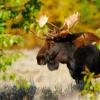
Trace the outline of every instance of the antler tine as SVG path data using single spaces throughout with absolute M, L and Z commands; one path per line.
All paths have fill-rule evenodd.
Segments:
M 59 28 L 53 24 L 52 23 L 48 23 L 50 24 L 55 28 L 53 30 L 51 29 L 48 30 L 52 31 L 47 33 L 43 35 L 45 35 L 47 40 L 52 40 L 60 34 L 58 34 L 59 32 Z
M 52 23 L 48 22 L 47 23 L 57 29 L 59 29 L 59 27 L 58 27 Z
M 72 28 L 75 23 L 79 20 L 80 16 L 79 12 L 77 12 L 73 14 L 67 18 L 66 17 L 63 25 L 61 29 L 63 34 L 65 32 L 70 32 L 69 31 L 69 29 Z M 63 31 L 64 31 L 64 32 L 63 32 Z
M 49 34 L 45 34 L 47 40 L 52 40 L 59 34 L 53 34 L 47 33 Z
M 28 30 L 32 33 L 34 33 L 35 36 L 40 39 L 43 40 L 47 39 L 48 40 L 53 40 L 55 36 L 56 38 L 57 34 L 49 34 L 51 33 L 44 34 L 44 37 L 41 37 L 35 34 L 37 33 L 32 30 Z
M 42 40 L 45 40 L 47 38 L 45 37 L 41 37 L 36 35 L 36 34 L 37 33 L 32 30 L 28 30 L 32 33 L 34 33 L 34 35 L 38 38 Z
M 64 25 L 67 25 L 69 30 L 79 19 L 80 15 L 77 11 L 76 13 L 75 13 L 72 15 L 65 19 Z

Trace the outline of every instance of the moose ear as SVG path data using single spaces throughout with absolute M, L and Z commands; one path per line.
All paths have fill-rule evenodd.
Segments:
M 75 47 L 79 47 L 85 44 L 92 44 L 92 43 L 100 41 L 100 38 L 95 35 L 94 34 L 89 32 L 87 32 L 83 33 L 85 32 L 81 33 L 82 34 L 78 33 L 81 34 L 77 37 L 76 35 L 76 39 L 74 39 L 73 43 L 77 46 Z

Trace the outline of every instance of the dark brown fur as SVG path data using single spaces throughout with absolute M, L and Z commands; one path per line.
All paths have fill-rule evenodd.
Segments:
M 69 70 L 72 77 L 77 81 L 77 80 L 81 80 L 83 79 L 83 75 L 81 73 L 84 69 L 85 64 L 93 73 L 93 70 L 96 74 L 100 73 L 100 51 L 93 45 L 91 43 L 98 40 L 98 38 L 94 35 L 90 33 L 86 33 L 82 32 L 84 33 L 72 34 L 67 34 L 55 37 L 52 39 L 47 39 L 45 44 L 40 50 L 37 56 L 37 62 L 40 66 L 41 65 L 47 64 L 47 66 L 49 69 L 50 70 L 54 70 L 58 69 L 59 65 L 59 63 L 67 64 L 67 66 Z

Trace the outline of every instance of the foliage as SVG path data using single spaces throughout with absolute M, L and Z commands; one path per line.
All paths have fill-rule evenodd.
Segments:
M 17 34 L 17 38 L 20 37 L 18 38 L 22 37 L 26 39 L 26 38 L 23 36 L 27 34 L 28 35 L 27 33 L 31 33 L 35 35 L 37 34 L 31 32 L 30 30 L 32 30 L 36 27 L 33 27 L 37 24 L 36 17 L 38 14 L 40 10 L 42 3 L 38 0 L 1 0 L 0 3 L 0 34 L 12 34 L 16 36 Z M 32 37 L 31 41 L 33 39 L 34 42 L 34 38 L 32 36 L 31 39 Z
M 100 15 L 100 1 L 98 0 L 58 0 L 60 1 L 56 0 L 48 0 L 48 2 L 45 1 L 47 0 L 41 0 L 42 3 L 43 1 L 44 6 L 42 8 L 42 12 L 47 13 L 50 18 L 49 20 L 52 22 L 58 22 L 59 25 L 59 22 L 62 23 L 64 22 L 64 18 L 76 11 L 79 11 L 81 15 L 80 19 L 81 21 L 79 25 L 75 27 L 76 28 L 72 30 L 83 31 L 90 31 L 95 32 L 93 31 L 100 27 L 99 22 L 100 24 L 100 19 L 99 21 Z
M 9 66 L 20 57 L 23 56 L 19 53 L 14 53 L 8 54 L 10 53 L 4 53 L 3 51 L 6 49 L 8 49 L 15 45 L 22 45 L 24 44 L 24 40 L 23 38 L 26 33 L 29 33 L 30 28 L 32 30 L 34 25 L 37 24 L 36 21 L 36 16 L 39 11 L 40 11 L 41 3 L 39 0 L 0 0 L 0 74 L 3 73 L 0 77 L 1 79 L 6 80 L 11 79 L 9 80 L 14 80 L 16 77 L 17 76 L 13 73 L 12 73 L 8 75 L 6 72 L 6 71 L 8 67 Z M 22 82 L 23 86 L 25 82 L 23 80 Z
M 31 83 L 24 79 L 20 78 L 16 79 L 16 85 L 18 89 L 22 88 L 23 86 L 26 90 L 27 89 L 31 86 Z
M 14 81 L 16 77 L 16 74 L 14 73 L 7 74 L 5 71 L 1 76 L 0 78 L 5 81 L 8 80 L 13 80 Z
M 1 52 L 0 55 L 0 71 L 6 71 L 7 67 L 7 66 L 11 66 L 12 63 L 22 56 L 22 54 L 20 53 L 12 53 L 10 54 L 6 53 L 8 54 Z
M 22 54 L 17 52 L 15 53 L 6 53 L 2 51 L 0 53 L 0 80 L 7 81 L 7 80 L 11 80 L 15 82 L 16 84 L 15 79 L 17 79 L 16 74 L 12 72 L 13 73 L 7 73 L 7 69 L 11 67 L 12 63 L 14 62 L 19 58 L 23 56 Z
M 40 9 L 41 2 L 38 1 L 40 0 L 15 0 L 17 1 L 13 0 L 8 0 L 6 1 L 1 1 L 0 6 L 0 12 L 1 10 L 0 17 L 0 23 L 1 21 L 0 25 L 2 29 L 5 27 L 8 28 L 8 27 L 15 28 L 24 28 L 25 31 L 29 31 L 28 30 L 31 24 L 36 22 L 35 16 L 36 14 Z M 2 30 L 2 32 L 4 32 L 6 31 Z M 10 26 L 9 24 L 10 21 Z
M 0 37 L 0 49 L 4 49 L 9 48 L 13 45 L 17 44 L 21 44 L 20 45 L 24 43 L 23 38 L 19 36 L 12 35 L 8 34 L 1 34 Z
M 100 93 L 100 81 L 97 81 L 95 78 L 99 76 L 94 74 L 96 73 L 89 72 L 91 71 L 85 66 L 85 71 L 81 73 L 85 74 L 84 79 L 85 84 L 83 90 L 81 92 L 82 95 L 85 95 L 86 98 L 90 100 L 95 100 L 96 98 L 97 93 Z
M 32 25 L 36 23 L 36 17 L 35 17 L 36 15 L 39 11 L 41 6 L 41 2 L 38 0 L 1 0 L 0 3 L 0 49 L 3 50 L 3 49 L 12 47 L 14 45 L 19 44 L 23 44 L 23 40 L 24 41 L 22 36 L 21 36 L 17 34 L 22 34 L 26 32 L 27 31 L 29 31 L 29 28 L 33 26 Z M 13 59 L 11 58 L 10 58 L 8 59 Z M 18 31 L 15 31 L 16 30 Z M 16 35 L 13 35 L 14 34 Z

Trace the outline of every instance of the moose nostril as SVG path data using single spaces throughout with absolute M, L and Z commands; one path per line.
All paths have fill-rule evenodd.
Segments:
M 45 57 L 42 55 L 43 56 L 38 56 L 37 59 L 37 63 L 40 65 L 45 65 L 46 63 Z
M 40 65 L 44 65 L 44 63 L 45 65 L 44 60 L 41 59 L 39 62 Z

